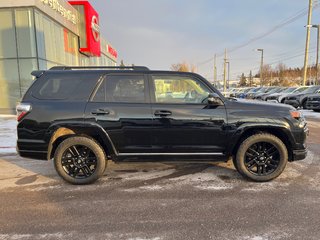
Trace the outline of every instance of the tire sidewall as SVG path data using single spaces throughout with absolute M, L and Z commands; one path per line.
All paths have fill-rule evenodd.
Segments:
M 94 182 L 103 175 L 106 165 L 105 155 L 103 150 L 101 146 L 92 139 L 87 137 L 72 137 L 65 140 L 60 144 L 55 152 L 54 159 L 54 165 L 57 172 L 63 179 L 69 183 L 78 185 L 89 184 Z M 97 165 L 94 173 L 90 176 L 86 178 L 82 179 L 73 178 L 67 174 L 63 168 L 61 160 L 63 154 L 67 149 L 74 145 L 82 145 L 88 147 L 95 155 L 97 159 Z
M 264 182 L 269 181 L 277 177 L 282 173 L 285 168 L 288 161 L 288 154 L 287 149 L 283 142 L 278 138 L 273 135 L 269 134 L 256 134 L 246 139 L 240 146 L 237 153 L 236 158 L 236 167 L 240 174 L 249 179 L 252 180 L 260 182 Z M 250 172 L 246 167 L 244 163 L 245 158 L 245 154 L 248 148 L 252 146 L 254 144 L 259 142 L 265 142 L 270 143 L 276 147 L 278 149 L 280 157 L 280 161 L 278 166 L 276 170 L 270 174 L 265 176 L 258 176 Z

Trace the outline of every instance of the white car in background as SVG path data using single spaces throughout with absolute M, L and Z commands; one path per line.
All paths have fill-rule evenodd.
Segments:
M 290 87 L 286 90 L 280 93 L 276 93 L 269 95 L 266 99 L 266 101 L 270 102 L 283 103 L 284 103 L 285 97 L 286 97 L 291 94 L 299 93 L 303 91 L 309 87 L 307 86 L 304 86 L 300 87 Z

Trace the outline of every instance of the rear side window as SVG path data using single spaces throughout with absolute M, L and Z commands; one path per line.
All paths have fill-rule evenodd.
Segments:
M 108 102 L 113 103 L 111 102 L 126 103 L 146 103 L 146 95 L 145 80 L 143 75 L 107 75 L 105 80 L 101 84 L 92 100 L 94 102 Z
M 80 100 L 85 98 L 88 99 L 94 88 L 99 77 L 100 76 L 90 74 L 86 75 L 74 74 L 52 74 L 47 76 L 47 78 L 38 80 L 39 84 L 37 84 L 36 89 L 33 90 L 32 93 L 33 96 L 39 99 L 46 100 L 57 100 L 72 99 L 76 99 Z

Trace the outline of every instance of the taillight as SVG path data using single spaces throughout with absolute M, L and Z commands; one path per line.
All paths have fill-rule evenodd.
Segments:
M 16 106 L 17 116 L 17 121 L 20 121 L 31 111 L 32 107 L 31 109 L 31 104 L 25 103 L 21 103 Z

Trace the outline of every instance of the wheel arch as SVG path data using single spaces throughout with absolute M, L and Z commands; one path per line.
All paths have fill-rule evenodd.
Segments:
M 48 132 L 52 132 L 52 135 L 48 137 L 49 141 L 48 146 L 47 158 L 48 160 L 52 159 L 57 148 L 60 143 L 66 139 L 72 136 L 85 136 L 93 139 L 99 143 L 104 150 L 106 155 L 109 159 L 110 155 L 117 154 L 117 151 L 111 139 L 108 134 L 101 126 L 94 124 L 81 124 L 81 126 L 78 124 L 63 124 L 62 123 L 51 126 Z
M 281 127 L 255 126 L 256 127 L 251 127 L 244 129 L 240 132 L 236 138 L 231 138 L 233 139 L 237 139 L 233 144 L 230 149 L 231 149 L 231 155 L 234 156 L 236 155 L 238 149 L 243 141 L 249 137 L 256 134 L 261 133 L 268 133 L 273 135 L 279 138 L 285 145 L 287 149 L 288 153 L 288 160 L 292 162 L 293 156 L 292 147 L 294 143 L 293 138 L 289 132 L 288 128 Z

